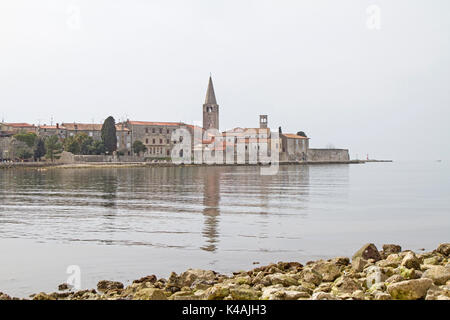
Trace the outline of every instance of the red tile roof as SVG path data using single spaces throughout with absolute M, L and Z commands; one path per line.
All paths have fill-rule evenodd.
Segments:
M 153 126 L 177 126 L 184 125 L 183 123 L 179 122 L 158 122 L 140 121 L 128 121 L 129 124 L 134 125 L 140 125 Z
M 309 138 L 301 136 L 295 135 L 297 134 L 291 134 L 287 133 L 285 134 L 281 134 L 284 136 L 291 139 L 309 139 Z
M 55 126 L 51 125 L 44 125 L 37 127 L 40 129 L 59 129 L 63 130 L 66 128 L 62 126 L 57 127 L 55 124 Z
M 25 127 L 35 127 L 34 125 L 26 123 L 3 123 L 7 126 L 18 128 Z
M 72 131 L 100 131 L 102 127 L 102 124 L 96 124 L 72 123 L 62 123 L 61 126 L 65 127 L 67 130 Z

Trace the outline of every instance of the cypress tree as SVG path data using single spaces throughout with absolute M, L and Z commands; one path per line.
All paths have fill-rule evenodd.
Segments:
M 115 121 L 113 117 L 109 116 L 104 122 L 104 123 L 101 130 L 101 138 L 107 152 L 111 153 L 117 150 L 117 139 Z
M 41 138 L 37 138 L 36 141 L 34 151 L 34 158 L 40 161 L 41 159 L 41 157 L 45 156 L 46 153 L 46 149 L 44 140 Z

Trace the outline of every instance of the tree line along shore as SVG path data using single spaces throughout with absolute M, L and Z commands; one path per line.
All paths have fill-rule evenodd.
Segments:
M 239 271 L 229 275 L 221 274 L 211 270 L 190 269 L 180 274 L 174 272 L 166 279 L 151 275 L 135 280 L 127 286 L 120 282 L 107 280 L 99 281 L 96 289 L 74 291 L 69 284 L 61 284 L 57 292 L 49 293 L 40 292 L 29 297 L 34 300 L 450 300 L 450 243 L 444 243 L 431 252 L 416 253 L 410 250 L 403 250 L 400 246 L 393 244 L 385 244 L 380 252 L 374 244 L 366 244 L 350 258 L 346 257 L 338 257 L 327 260 L 308 261 L 304 265 L 298 262 L 281 262 L 259 267 L 249 271 Z M 0 292 L 0 300 L 19 299 Z

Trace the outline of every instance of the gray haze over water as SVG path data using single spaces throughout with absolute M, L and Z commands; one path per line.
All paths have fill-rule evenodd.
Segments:
M 260 176 L 258 167 L 191 167 L 108 169 L 50 169 L 46 171 L 28 170 L 0 170 L 0 291 L 22 296 L 41 291 L 53 291 L 68 278 L 65 268 L 74 264 L 81 268 L 82 288 L 94 288 L 99 280 L 106 279 L 127 282 L 151 274 L 167 277 L 171 271 L 181 272 L 192 267 L 211 269 L 226 273 L 254 268 L 253 262 L 299 261 L 303 263 L 313 259 L 350 256 L 365 243 L 373 241 L 380 249 L 383 243 L 395 243 L 412 250 L 433 250 L 441 243 L 449 241 L 450 219 L 450 167 L 448 162 L 428 162 L 373 163 L 362 165 L 329 165 L 281 166 L 278 175 Z
M 324 147 L 329 144 L 350 149 L 351 156 L 399 159 L 450 159 L 448 120 L 450 101 L 450 2 L 446 0 L 426 0 L 366 1 L 357 0 L 271 1 L 218 1 L 194 0 L 190 1 L 98 0 L 16 0 L 0 2 L 0 116 L 10 122 L 50 123 L 52 116 L 54 122 L 98 122 L 111 115 L 118 119 L 201 122 L 201 110 L 209 73 L 213 74 L 220 111 L 220 123 L 223 130 L 237 126 L 254 127 L 258 125 L 258 114 L 269 114 L 269 125 L 274 129 L 281 125 L 284 132 L 305 131 L 311 138 L 311 147 Z M 375 31 L 366 27 L 368 5 L 377 5 L 381 10 L 381 28 Z

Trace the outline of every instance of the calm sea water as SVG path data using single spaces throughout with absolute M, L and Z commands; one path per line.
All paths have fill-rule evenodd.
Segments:
M 211 269 L 226 273 L 255 267 L 254 262 L 265 264 L 278 261 L 301 261 L 344 255 L 349 256 L 366 242 L 400 244 L 406 249 L 435 249 L 439 243 L 450 241 L 450 167 L 448 162 L 396 162 L 352 165 L 281 166 L 278 175 L 261 177 L 258 167 L 209 167 L 90 169 L 0 170 L 0 291 L 21 297 L 40 291 L 55 291 L 58 284 L 67 281 L 67 266 L 76 265 L 81 269 L 82 288 L 94 288 L 98 281 L 104 279 L 119 280 L 127 284 L 134 279 L 151 274 L 167 277 L 171 271 L 181 272 L 190 267 Z

